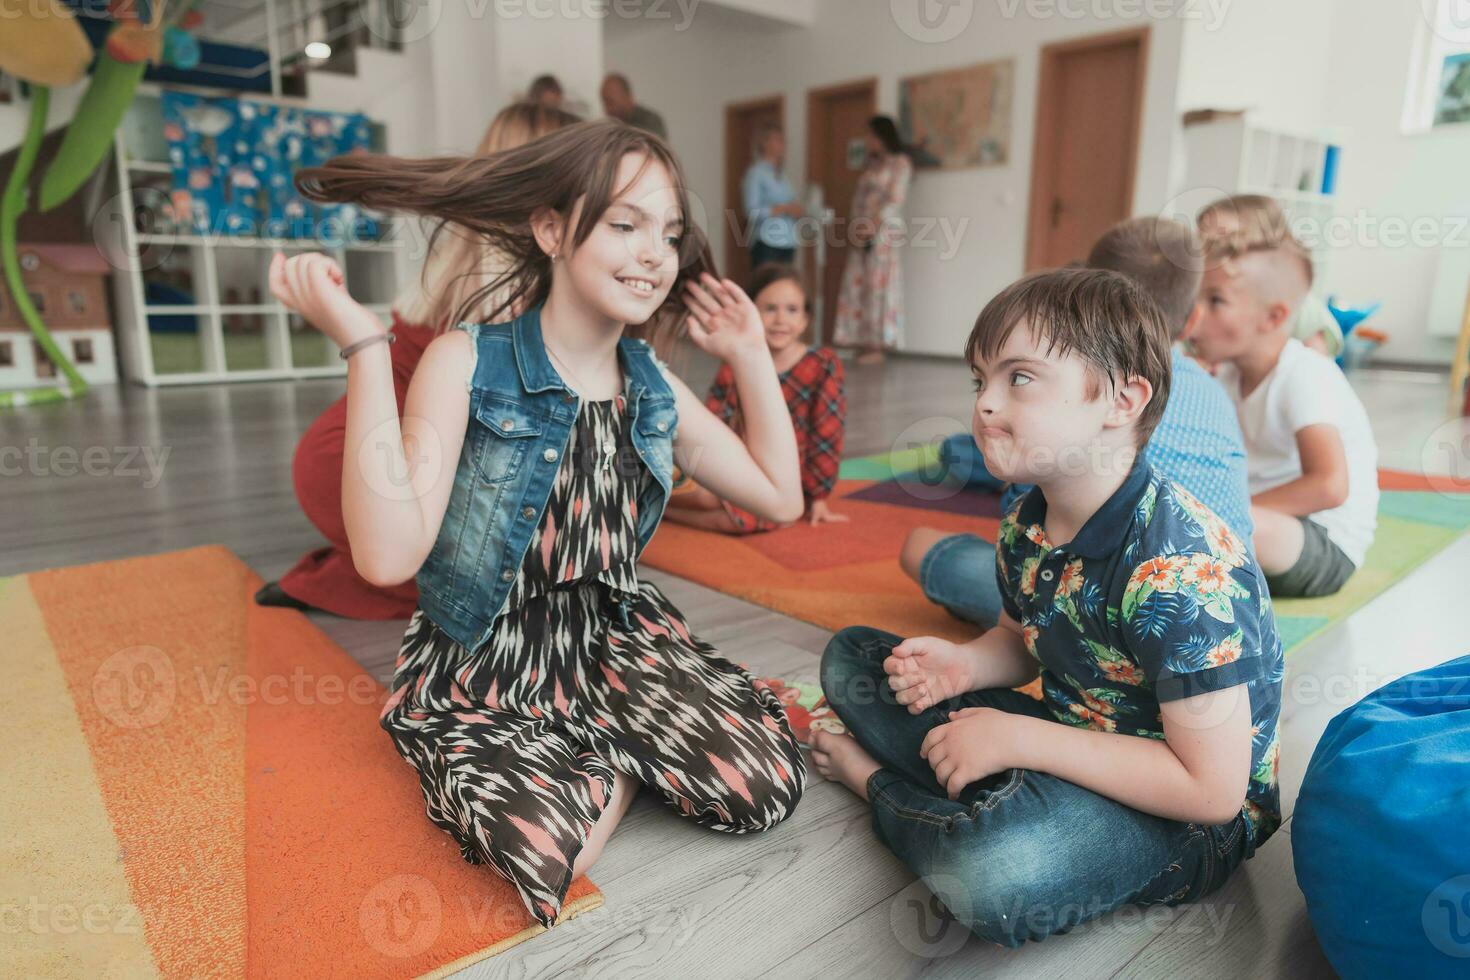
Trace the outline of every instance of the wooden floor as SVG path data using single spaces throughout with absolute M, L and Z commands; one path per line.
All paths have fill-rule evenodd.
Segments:
M 1115 915 L 1015 952 L 984 944 L 950 924 L 918 920 L 927 892 L 872 837 L 866 806 L 844 789 L 815 776 L 794 817 L 765 835 L 734 838 L 694 827 L 643 793 L 592 873 L 607 904 L 460 974 L 466 977 L 612 976 L 1055 976 L 1084 971 L 1088 976 L 1307 977 L 1331 974 L 1311 931 L 1292 870 L 1290 815 L 1311 750 L 1331 715 L 1396 676 L 1466 653 L 1470 616 L 1461 585 L 1470 569 L 1470 540 L 1462 540 L 1364 609 L 1294 653 L 1288 661 L 1283 719 L 1282 789 L 1287 824 L 1222 891 L 1195 907 Z M 80 403 L 0 413 L 0 450 L 21 449 L 0 457 L 0 575 L 215 543 L 228 545 L 265 579 L 277 577 L 320 538 L 296 508 L 289 472 L 294 442 L 315 415 L 343 391 L 340 380 L 150 390 L 129 386 L 96 390 Z M 849 368 L 849 456 L 900 448 L 969 426 L 968 374 L 958 360 L 898 359 L 881 368 Z M 758 672 L 814 679 L 826 631 L 660 573 L 648 571 L 705 638 Z M 1418 470 L 1425 439 L 1442 422 L 1443 376 L 1365 375 L 1354 380 L 1370 409 L 1386 465 Z M 379 679 L 386 680 L 404 624 L 351 622 L 314 614 L 313 619 Z M 693 356 L 681 371 L 697 390 L 709 381 L 714 366 Z

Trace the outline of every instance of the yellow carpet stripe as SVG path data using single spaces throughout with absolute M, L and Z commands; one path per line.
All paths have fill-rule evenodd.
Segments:
M 3 761 L 0 765 L 0 944 L 5 948 L 5 972 L 12 976 L 157 976 L 138 908 L 134 903 L 84 735 L 66 681 L 25 576 L 0 580 L 0 623 L 4 623 L 8 682 L 0 688 L 0 715 L 4 720 Z

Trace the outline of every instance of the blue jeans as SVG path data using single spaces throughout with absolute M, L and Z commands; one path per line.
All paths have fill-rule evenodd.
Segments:
M 767 263 L 777 263 L 787 265 L 795 264 L 795 248 L 784 248 L 768 245 L 758 240 L 750 245 L 752 271 Z
M 999 492 L 1007 486 L 1006 482 L 992 475 L 986 466 L 983 457 L 970 432 L 952 435 L 939 444 L 938 458 L 945 476 L 951 478 L 960 486 Z
M 972 534 L 957 534 L 941 540 L 927 552 L 921 562 L 919 579 L 926 596 L 959 618 L 987 628 L 995 625 L 1003 607 L 996 577 L 994 545 Z M 1003 506 L 1029 487 L 1008 488 L 1007 484 L 989 473 L 981 453 L 970 434 L 961 432 L 946 439 L 939 446 L 939 460 L 945 479 L 964 487 L 1004 493 Z
M 1218 827 L 1185 823 L 1147 814 L 1064 780 L 1036 771 L 1012 769 L 972 783 L 951 801 L 918 751 L 929 730 L 947 721 L 946 712 L 979 705 L 1054 721 L 1039 702 L 1019 692 L 1000 689 L 969 692 L 913 715 L 893 698 L 882 663 L 902 638 L 870 627 L 849 627 L 833 637 L 822 657 L 821 679 L 826 698 L 863 748 L 882 766 L 867 781 L 874 834 L 946 905 L 954 918 L 984 940 L 1011 947 L 1059 933 L 1126 905 L 1172 905 L 1195 901 L 1220 887 L 1248 854 L 1244 817 Z
M 956 617 L 986 628 L 993 627 L 998 621 L 1002 608 L 1002 599 L 996 573 L 995 546 L 974 534 L 955 534 L 940 540 L 925 553 L 919 568 L 919 581 L 926 597 L 945 608 Z

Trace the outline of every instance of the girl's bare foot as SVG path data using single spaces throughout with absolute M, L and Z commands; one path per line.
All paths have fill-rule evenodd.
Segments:
M 885 360 L 885 353 L 881 350 L 870 350 L 858 356 L 855 360 L 857 364 L 865 366 L 882 365 Z
M 812 756 L 817 769 L 825 778 L 840 782 L 861 798 L 867 800 L 867 783 L 872 773 L 882 767 L 848 734 L 838 734 L 822 731 L 812 732 Z

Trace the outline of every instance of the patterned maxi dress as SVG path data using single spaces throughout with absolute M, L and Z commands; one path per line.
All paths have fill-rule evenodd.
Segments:
M 571 882 L 573 863 L 611 795 L 615 770 L 630 774 L 657 792 L 680 813 L 708 827 L 738 834 L 768 829 L 791 813 L 804 788 L 807 769 L 782 708 L 773 692 L 755 689 L 751 675 L 693 636 L 680 613 L 657 587 L 636 578 L 636 500 L 641 481 L 654 479 L 638 458 L 625 423 L 625 398 L 583 403 L 544 514 L 490 638 L 473 652 L 451 639 L 417 609 L 399 650 L 391 692 L 380 719 L 401 755 L 417 770 L 430 819 L 456 839 L 468 863 L 488 863 L 514 884 L 533 916 L 545 926 L 555 922 Z
M 902 232 L 900 211 L 906 199 L 914 168 L 907 154 L 892 153 L 869 165 L 860 177 L 853 197 L 852 218 L 854 226 L 879 229 L 869 248 L 849 244 L 837 302 L 834 335 L 835 345 L 868 348 L 896 348 L 903 338 L 902 286 L 900 265 Z

